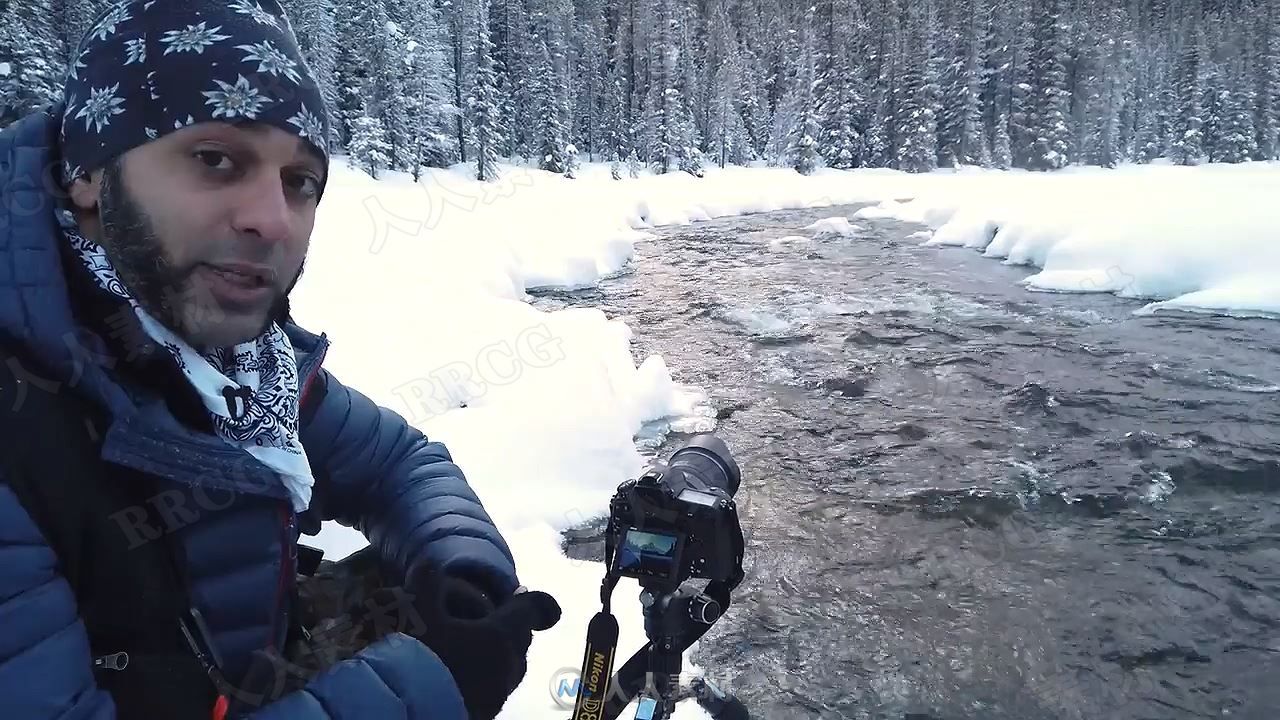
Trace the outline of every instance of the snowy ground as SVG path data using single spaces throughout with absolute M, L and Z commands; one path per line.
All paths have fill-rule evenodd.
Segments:
M 905 203 L 890 202 L 859 212 L 859 217 L 891 217 L 925 223 L 936 230 L 928 244 L 967 246 L 1010 264 L 1031 265 L 1042 269 L 1024 281 L 1030 289 L 1052 292 L 1111 292 L 1123 297 L 1150 300 L 1137 312 L 1146 314 L 1169 310 L 1280 317 L 1280 181 L 1280 165 L 1273 162 L 1188 168 L 1164 165 L 1124 167 L 1114 171 L 1081 169 L 1045 176 L 1022 172 L 985 173 L 939 182 L 938 175 L 921 187 L 916 200 Z
M 661 420 L 687 431 L 714 428 L 703 391 L 675 384 L 662 357 L 632 362 L 628 327 L 595 311 L 542 312 L 528 305 L 525 290 L 545 286 L 582 287 L 623 269 L 649 227 L 749 212 L 885 200 L 858 218 L 835 218 L 772 241 L 774 249 L 826 232 L 858 242 L 858 220 L 878 216 L 915 220 L 937 230 L 920 236 L 922 242 L 969 245 L 995 257 L 1045 268 L 1028 282 L 1035 288 L 1062 291 L 1110 291 L 1153 299 L 1147 310 L 1198 307 L 1280 315 L 1280 244 L 1272 235 L 1280 225 L 1280 165 L 1068 171 L 1050 176 L 979 171 L 910 176 L 890 171 L 823 172 L 807 178 L 780 168 L 712 170 L 701 180 L 682 174 L 611 181 L 607 165 L 586 165 L 577 181 L 512 166 L 498 183 L 480 184 L 462 171 L 433 171 L 415 185 L 408 176 L 389 174 L 378 182 L 337 162 L 321 208 L 305 275 L 295 292 L 295 314 L 305 327 L 327 332 L 334 343 L 326 366 L 347 382 L 447 445 L 516 551 L 522 582 L 552 592 L 565 610 L 555 629 L 536 635 L 526 681 L 506 705 L 502 718 L 568 717 L 553 701 L 548 686 L 580 663 L 586 624 L 597 609 L 602 566 L 569 560 L 559 550 L 559 531 L 604 513 L 615 486 L 642 468 L 635 437 Z M 644 643 L 636 585 L 628 580 L 616 590 L 614 610 L 621 625 L 620 660 Z M 332 524 L 318 541 L 335 560 L 365 544 L 358 533 Z M 677 718 L 706 717 L 693 703 L 684 703 Z

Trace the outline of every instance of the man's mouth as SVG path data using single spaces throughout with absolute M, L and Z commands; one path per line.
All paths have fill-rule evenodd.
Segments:
M 253 266 L 233 264 L 201 264 L 200 270 L 206 279 L 204 285 L 223 309 L 236 312 L 259 312 L 268 304 L 275 293 L 271 271 L 263 266 Z
M 248 289 L 260 288 L 271 284 L 272 271 L 266 267 L 243 264 L 225 264 L 215 265 L 209 264 L 208 268 L 229 283 Z

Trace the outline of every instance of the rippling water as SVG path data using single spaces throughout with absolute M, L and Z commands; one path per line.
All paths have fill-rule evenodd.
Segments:
M 1139 304 L 1110 296 L 1030 293 L 1015 282 L 1029 273 L 962 249 L 920 248 L 916 227 L 890 221 L 865 222 L 860 236 L 809 238 L 803 227 L 822 217 L 851 214 L 856 208 L 829 208 L 733 218 L 671 230 L 641 247 L 631 271 L 588 291 L 540 296 L 540 306 L 597 306 L 635 329 L 635 358 L 661 353 L 678 381 L 704 387 L 717 411 L 719 429 L 745 471 L 740 497 L 748 541 L 748 574 L 729 613 L 700 644 L 698 662 L 764 718 L 1055 719 L 1280 718 L 1280 321 L 1188 315 L 1133 316 Z

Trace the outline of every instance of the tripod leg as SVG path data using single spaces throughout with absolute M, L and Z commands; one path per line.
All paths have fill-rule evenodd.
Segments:
M 749 720 L 749 714 L 745 706 L 734 697 L 723 692 L 714 684 L 704 678 L 699 677 L 694 679 L 685 694 L 694 697 L 703 709 L 716 720 Z

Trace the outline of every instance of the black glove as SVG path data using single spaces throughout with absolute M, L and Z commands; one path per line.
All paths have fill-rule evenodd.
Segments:
M 419 639 L 437 654 L 448 668 L 460 690 L 471 720 L 493 720 L 527 672 L 527 654 L 534 630 L 548 630 L 560 620 L 561 610 L 554 598 L 545 592 L 520 592 L 497 603 L 475 583 L 452 575 L 419 574 L 410 578 L 407 584 L 424 627 Z

